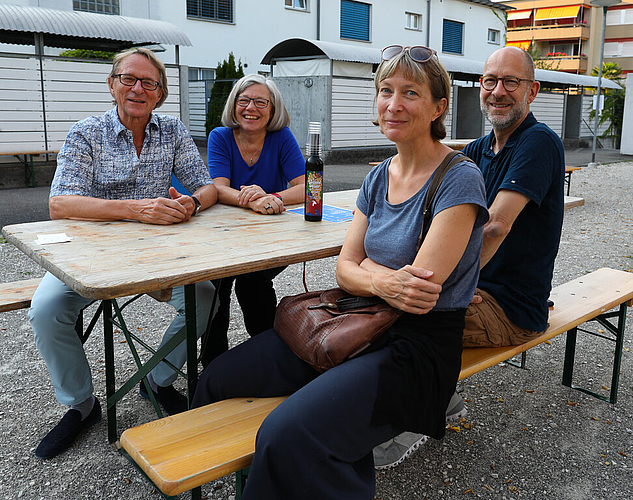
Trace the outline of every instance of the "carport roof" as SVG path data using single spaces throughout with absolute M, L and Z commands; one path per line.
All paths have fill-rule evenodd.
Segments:
M 114 51 L 137 45 L 161 44 L 191 46 L 190 40 L 181 29 L 172 24 L 161 21 L 121 16 L 69 11 L 35 7 L 0 4 L 0 42 L 5 43 L 34 45 L 34 34 L 44 34 L 44 45 L 63 48 L 78 48 Z
M 271 48 L 262 60 L 260 64 L 273 64 L 278 60 L 303 60 L 317 58 L 328 58 L 333 60 L 377 64 L 381 62 L 381 53 L 379 49 L 368 47 L 358 47 L 354 45 L 312 40 L 301 38 L 292 38 L 283 41 Z M 440 59 L 449 73 L 457 79 L 476 81 L 483 72 L 485 62 L 466 59 L 462 57 L 443 55 L 439 55 Z M 591 87 L 597 87 L 598 78 L 585 75 L 579 75 L 556 71 L 536 69 L 535 76 L 538 81 L 560 87 L 578 86 Z M 621 87 L 613 81 L 602 78 L 601 88 L 607 88 L 620 89 Z

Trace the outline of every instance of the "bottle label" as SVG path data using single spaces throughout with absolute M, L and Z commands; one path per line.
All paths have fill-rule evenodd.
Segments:
M 322 204 L 323 182 L 323 172 L 313 171 L 308 171 L 306 178 L 306 189 L 305 212 L 306 215 L 315 216 L 322 216 Z

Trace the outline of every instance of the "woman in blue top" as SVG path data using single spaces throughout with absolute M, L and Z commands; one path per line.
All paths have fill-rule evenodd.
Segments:
M 260 75 L 247 75 L 240 79 L 234 86 L 226 102 L 222 116 L 223 127 L 213 128 L 208 139 L 208 164 L 210 173 L 218 192 L 218 203 L 240 206 L 262 214 L 272 216 L 283 212 L 286 204 L 296 204 L 304 200 L 305 162 L 297 142 L 288 127 L 290 119 L 281 95 L 273 81 Z M 247 331 L 252 336 L 272 327 L 277 302 L 272 280 L 285 268 L 281 267 L 223 279 L 219 288 L 219 309 L 211 325 L 211 336 L 207 338 L 203 350 L 202 360 L 204 367 L 215 357 L 228 349 L 227 337 L 231 291 L 234 280 L 236 295 L 242 310 Z
M 193 407 L 235 396 L 272 396 L 292 394 L 269 415 L 259 429 L 254 457 L 242 499 L 374 499 L 375 477 L 372 448 L 406 430 L 441 438 L 445 431 L 445 411 L 460 374 L 464 316 L 477 284 L 483 227 L 488 218 L 483 179 L 478 167 L 465 158 L 447 173 L 431 207 L 432 219 L 421 248 L 415 250 L 422 227 L 424 198 L 436 169 L 451 150 L 439 142 L 446 134 L 443 122 L 450 93 L 450 80 L 434 51 L 425 47 L 386 47 L 375 78 L 378 123 L 386 136 L 396 143 L 398 153 L 372 170 L 362 184 L 352 222 L 338 260 L 336 277 L 341 288 L 357 296 L 378 296 L 404 313 L 370 350 L 320 374 L 296 356 L 272 329 L 219 356 L 204 372 L 195 392 Z

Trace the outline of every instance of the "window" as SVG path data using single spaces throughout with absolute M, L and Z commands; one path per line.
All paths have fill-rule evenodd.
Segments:
M 421 31 L 422 29 L 422 15 L 418 14 L 406 12 L 406 29 Z
M 464 23 L 444 19 L 443 22 L 442 47 L 442 51 L 448 53 L 459 54 L 463 54 L 463 29 Z
M 215 79 L 215 70 L 207 68 L 195 68 L 189 67 L 188 72 L 188 77 L 189 81 L 194 81 L 211 80 Z
M 370 41 L 370 5 L 352 0 L 341 0 L 340 38 L 364 41 Z
M 187 17 L 207 20 L 227 22 L 233 22 L 233 0 L 187 0 Z
M 81 11 L 104 14 L 116 15 L 120 15 L 119 4 L 119 0 L 73 0 L 73 11 Z
M 488 29 L 488 43 L 495 44 L 500 44 L 500 30 Z
M 307 11 L 307 0 L 285 0 L 285 5 L 286 7 L 298 10 L 302 10 Z

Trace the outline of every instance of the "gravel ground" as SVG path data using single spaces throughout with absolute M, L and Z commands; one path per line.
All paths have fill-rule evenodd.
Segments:
M 376 499 L 445 499 L 462 498 L 515 499 L 633 499 L 633 368 L 631 361 L 633 326 L 629 313 L 618 400 L 614 406 L 560 385 L 565 345 L 564 335 L 529 351 L 526 371 L 502 364 L 460 382 L 458 388 L 467 402 L 468 414 L 459 432 L 449 430 L 443 441 L 432 440 L 397 469 L 377 473 Z M 25 310 L 0 314 L 1 353 L 0 372 L 0 499 L 157 499 L 161 495 L 108 443 L 105 418 L 90 431 L 80 435 L 74 447 L 53 460 L 41 461 L 32 454 L 42 436 L 60 419 L 66 409 L 55 401 L 46 368 L 34 345 Z M 573 175 L 572 195 L 585 198 L 586 205 L 567 210 L 553 284 L 557 285 L 603 266 L 630 271 L 633 266 L 633 162 L 620 162 L 583 169 Z M 574 381 L 602 393 L 610 381 L 612 348 L 597 339 L 579 337 Z M 140 333 L 156 345 L 173 315 L 170 307 L 145 297 L 127 309 L 128 324 L 141 325 Z M 0 245 L 0 282 L 40 276 L 43 270 L 6 242 Z M 154 419 L 150 405 L 133 391 L 118 406 L 119 430 Z M 85 344 L 98 398 L 105 400 L 103 345 L 98 331 Z M 307 263 L 307 279 L 310 289 L 333 287 L 335 259 Z M 275 282 L 279 297 L 301 292 L 302 265 L 294 265 L 279 275 Z M 234 499 L 234 477 L 228 476 L 203 487 L 203 495 L 210 499 Z M 233 308 L 230 338 L 233 345 L 245 340 L 246 335 L 239 311 Z M 117 374 L 124 375 L 131 371 L 132 360 L 123 343 L 116 346 Z

